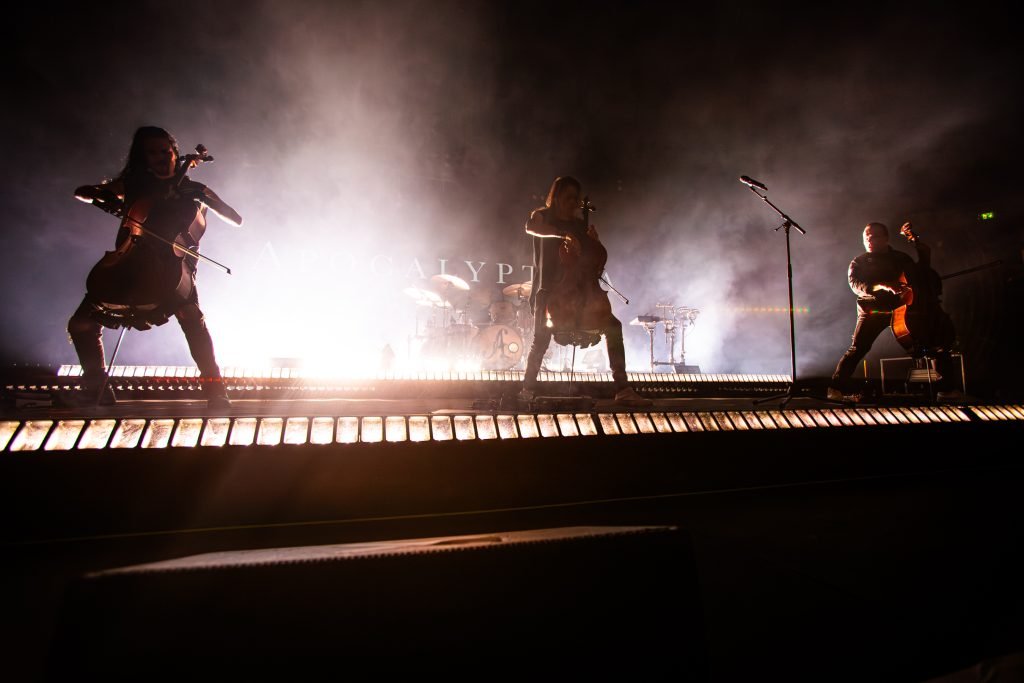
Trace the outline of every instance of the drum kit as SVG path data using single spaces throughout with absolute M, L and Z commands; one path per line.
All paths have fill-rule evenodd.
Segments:
M 501 290 L 501 299 L 495 301 L 496 295 L 483 287 L 473 288 L 464 280 L 456 276 L 442 273 L 430 277 L 430 288 L 408 287 L 402 291 L 423 309 L 417 317 L 415 338 L 419 357 L 433 363 L 439 363 L 448 368 L 469 367 L 497 371 L 519 369 L 525 362 L 526 350 L 533 337 L 533 318 L 529 303 L 531 282 L 508 285 Z

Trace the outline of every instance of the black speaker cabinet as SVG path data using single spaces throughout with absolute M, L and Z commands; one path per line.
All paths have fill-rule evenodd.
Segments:
M 706 678 L 705 640 L 699 590 L 689 535 L 676 527 L 573 527 L 476 535 L 212 553 L 86 575 L 70 588 L 48 668 L 56 679 L 91 677 L 143 680 L 218 672 L 243 676 L 266 674 L 306 676 L 325 671 L 331 679 L 354 672 L 466 672 L 467 663 L 484 663 L 496 672 L 538 675 L 557 670 L 568 673 L 628 671 L 631 675 L 658 672 L 683 674 L 686 681 Z

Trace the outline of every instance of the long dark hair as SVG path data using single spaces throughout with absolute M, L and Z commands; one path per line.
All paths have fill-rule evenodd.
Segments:
M 562 192 L 565 187 L 572 186 L 581 192 L 582 188 L 580 181 L 573 177 L 569 176 L 560 176 L 555 179 L 550 187 L 549 191 L 545 200 L 545 206 L 549 208 L 551 207 L 556 197 Z
M 130 177 L 137 177 L 147 170 L 144 142 L 149 139 L 158 138 L 167 139 L 170 143 L 177 159 L 180 155 L 177 141 L 169 132 L 162 128 L 154 126 L 144 126 L 138 128 L 134 134 L 129 152 L 124 166 L 115 180 L 123 180 Z

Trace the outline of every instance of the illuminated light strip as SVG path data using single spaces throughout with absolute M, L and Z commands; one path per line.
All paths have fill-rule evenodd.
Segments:
M 57 422 L 46 441 L 43 447 L 45 451 L 64 450 L 69 450 L 73 448 L 85 425 L 85 420 L 62 420 Z
M 378 416 L 367 416 L 360 419 L 360 433 L 359 438 L 360 442 L 371 443 L 379 443 L 383 441 L 383 419 Z
M 522 382 L 524 373 L 520 371 L 425 372 L 357 374 L 345 375 L 311 374 L 297 368 L 258 368 L 224 367 L 221 372 L 225 380 L 233 380 L 227 384 L 261 385 L 260 380 L 268 380 L 267 384 L 277 384 L 284 380 L 292 380 L 307 383 L 317 380 L 368 383 L 376 382 L 437 381 L 508 382 Z M 694 374 L 631 372 L 626 374 L 628 381 L 639 384 L 746 383 L 790 383 L 789 375 L 717 373 Z M 113 366 L 110 370 L 111 377 L 122 379 L 199 379 L 201 375 L 196 366 Z M 613 382 L 611 373 L 578 372 L 571 375 L 573 382 Z M 538 380 L 544 382 L 570 382 L 570 372 L 546 372 L 539 373 Z M 57 372 L 57 377 L 80 377 L 83 373 L 81 365 L 61 365 Z
M 761 430 L 765 428 L 756 414 L 752 411 L 746 411 L 741 414 L 750 430 Z
M 1004 410 L 1000 407 L 994 406 L 988 406 L 987 408 L 998 420 L 1003 421 L 1013 419 L 1010 413 Z
M 142 448 L 147 449 L 154 448 L 161 449 L 167 447 L 175 424 L 173 419 L 166 418 L 164 419 L 154 419 L 150 421 L 147 429 L 143 436 L 142 443 Z
M 515 416 L 511 415 L 498 415 L 496 418 L 498 433 L 501 439 L 519 438 L 519 434 L 517 429 Z
M 108 447 L 114 449 L 133 449 L 137 447 L 143 434 L 146 424 L 145 419 L 122 419 L 109 444 Z
M 796 410 L 794 413 L 797 418 L 805 427 L 812 428 L 818 427 L 818 425 L 807 411 L 803 410 Z
M 970 417 L 959 408 L 943 407 L 942 410 L 955 421 L 964 422 L 970 422 Z
M 456 440 L 472 440 L 476 438 L 476 435 L 473 422 L 473 417 L 466 415 L 453 416 L 455 434 Z
M 210 418 L 206 422 L 201 434 L 199 442 L 201 446 L 208 447 L 223 447 L 226 443 L 230 428 L 230 418 Z
M 418 443 L 423 442 L 430 441 L 431 437 L 430 426 L 430 422 L 428 416 L 412 416 L 408 418 L 409 437 L 410 441 Z
M 5 450 L 16 432 L 20 426 L 20 421 L 0 421 L 0 450 Z
M 289 417 L 285 422 L 283 437 L 283 443 L 289 445 L 301 445 L 307 443 L 310 421 L 308 417 Z
M 275 446 L 280 444 L 283 427 L 283 419 L 279 417 L 264 417 L 259 420 L 256 437 L 255 445 L 268 446 Z
M 991 421 L 993 418 L 989 416 L 987 412 L 983 408 L 979 406 L 973 406 L 969 409 L 983 421 Z
M 451 441 L 454 437 L 454 433 L 451 421 L 448 416 L 433 416 L 431 419 L 431 429 L 433 440 L 438 441 Z
M 593 436 L 598 434 L 597 428 L 590 414 L 576 414 L 576 422 L 582 436 Z
M 539 438 L 540 434 L 536 421 L 536 420 L 532 414 L 525 414 L 523 415 L 517 415 L 517 420 L 519 427 L 519 433 L 522 438 Z
M 564 437 L 574 437 L 579 436 L 579 432 L 572 415 L 563 413 L 554 415 L 560 435 Z
M 650 413 L 649 416 L 657 432 L 662 433 L 672 433 L 673 430 L 668 419 L 664 413 Z
M 1016 419 L 1024 419 L 1024 410 L 1019 406 L 1007 406 L 1006 408 L 1014 415 Z
M 319 445 L 325 445 L 334 443 L 335 425 L 335 420 L 330 417 L 314 417 L 310 426 L 309 443 Z
M 498 434 L 494 416 L 490 415 L 477 415 L 475 418 L 475 424 L 478 438 L 482 440 L 490 440 L 498 438 Z
M 625 435 L 633 435 L 639 433 L 639 430 L 633 420 L 632 414 L 628 413 L 616 413 L 614 416 L 619 429 L 619 433 Z
M 614 415 L 610 414 L 602 413 L 598 415 L 599 422 L 601 425 L 603 434 L 608 435 L 617 435 L 621 434 Z
M 673 429 L 677 433 L 682 433 L 688 431 L 685 421 L 679 413 L 675 412 L 671 412 L 666 414 L 668 420 Z
M 94 449 L 175 448 L 263 445 L 321 445 L 334 443 L 475 440 L 598 435 L 626 435 L 797 428 L 971 422 L 971 417 L 958 408 L 925 406 L 885 408 L 691 412 L 683 413 L 607 413 L 492 415 L 352 417 L 236 417 L 143 419 L 139 418 L 9 421 L 0 421 L 0 448 L 10 451 L 61 451 Z M 973 406 L 966 408 L 985 422 L 1024 420 L 1024 410 L 1019 406 Z
M 337 421 L 335 438 L 338 443 L 354 443 L 358 442 L 359 425 L 358 418 L 352 417 L 339 417 Z
M 737 431 L 748 431 L 751 429 L 741 412 L 729 412 L 728 415 Z
M 540 431 L 541 437 L 557 437 L 559 434 L 554 416 L 550 414 L 538 414 L 536 417 Z
M 35 420 L 24 422 L 19 430 L 15 435 L 9 449 L 11 451 L 34 451 L 39 449 L 53 424 L 53 420 Z
M 992 409 L 998 411 L 1003 415 L 1005 420 L 1013 420 L 1017 419 L 1013 414 L 1007 407 L 1003 406 L 993 406 Z
M 647 413 L 634 413 L 633 417 L 640 433 L 647 434 L 657 433 L 657 430 Z
M 80 449 L 101 449 L 106 448 L 117 423 L 116 419 L 95 419 L 90 421 L 80 439 L 77 447 Z
M 228 444 L 234 446 L 248 446 L 253 444 L 255 440 L 257 425 L 257 419 L 253 417 L 243 417 L 234 419 L 230 432 Z
M 719 411 L 711 414 L 714 420 L 723 431 L 734 431 L 735 427 L 732 420 L 730 420 L 727 414 Z
M 705 431 L 720 431 L 721 429 L 710 412 L 700 412 L 696 414 L 702 424 L 703 424 Z
M 932 423 L 932 418 L 923 412 L 923 411 L 913 407 L 904 408 L 904 410 L 912 420 L 918 423 Z
M 171 447 L 185 447 L 189 448 L 194 447 L 198 444 L 198 441 L 203 424 L 202 418 L 186 418 L 179 420 L 170 443 Z
M 689 432 L 701 432 L 705 431 L 704 425 L 703 425 L 698 417 L 695 413 L 685 412 L 680 414 L 686 425 Z
M 996 415 L 997 419 L 1003 421 L 1010 420 L 1014 419 L 1011 413 L 1002 407 L 998 406 L 989 406 L 986 408 Z
M 821 411 L 812 409 L 808 411 L 811 417 L 819 427 L 827 427 L 832 426 L 828 420 L 826 415 L 824 415 Z

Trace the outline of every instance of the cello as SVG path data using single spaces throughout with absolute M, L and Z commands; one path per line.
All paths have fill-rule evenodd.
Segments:
M 951 319 L 941 305 L 942 277 L 930 266 L 930 254 L 927 263 L 918 263 L 918 271 L 913 279 L 912 289 L 908 287 L 909 294 L 899 306 L 893 308 L 890 326 L 895 337 L 902 347 L 912 356 L 920 356 L 937 347 L 949 347 L 955 340 L 955 333 Z M 920 249 L 919 235 L 915 233 L 910 222 L 905 222 L 900 229 L 900 234 Z
M 559 258 L 561 265 L 561 277 L 548 292 L 546 304 L 546 325 L 551 328 L 554 340 L 561 345 L 573 345 L 585 348 L 600 342 L 602 330 L 612 315 L 611 305 L 606 291 L 599 286 L 607 260 L 607 250 L 599 240 L 587 231 L 590 213 L 597 210 L 586 196 L 582 203 L 582 224 L 584 231 L 581 235 L 574 234 L 560 245 Z
M 196 261 L 201 258 L 230 273 L 230 269 L 195 251 L 206 228 L 205 207 L 196 203 L 196 199 L 182 192 L 187 171 L 201 163 L 214 160 L 203 145 L 196 145 L 196 153 L 182 156 L 173 178 L 158 184 L 128 204 L 106 188 L 80 188 L 76 195 L 104 211 L 120 218 L 119 242 L 114 250 L 106 252 L 90 271 L 86 281 L 87 297 L 95 306 L 97 320 L 108 327 L 131 327 L 142 330 L 165 323 L 177 308 L 193 295 Z M 146 225 L 154 211 L 166 213 L 168 207 L 180 213 L 182 221 L 191 219 L 187 227 L 172 234 L 164 234 Z M 155 188 L 165 192 L 164 197 L 156 196 Z

